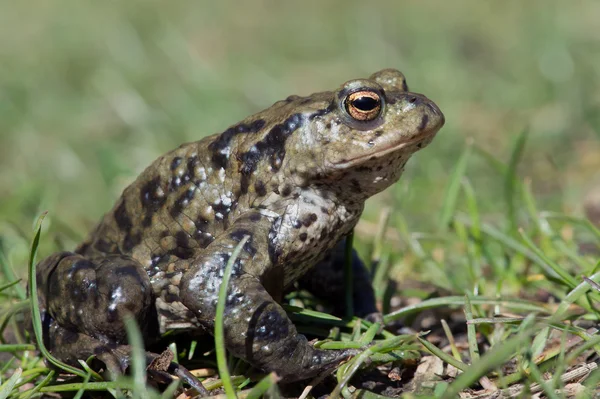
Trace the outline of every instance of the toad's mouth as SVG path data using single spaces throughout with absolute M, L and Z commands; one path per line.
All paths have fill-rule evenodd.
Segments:
M 348 159 L 344 159 L 343 161 L 331 163 L 331 166 L 336 169 L 345 169 L 365 162 L 366 161 L 375 160 L 385 156 L 391 153 L 396 152 L 404 148 L 434 137 L 441 127 L 441 125 L 433 129 L 424 131 L 408 139 L 387 147 L 375 150 L 376 151 L 360 155 L 356 157 Z M 416 150 L 411 152 L 415 152 L 424 147 L 420 147 Z

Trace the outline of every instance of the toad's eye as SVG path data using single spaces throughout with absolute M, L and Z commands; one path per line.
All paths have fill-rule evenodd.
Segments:
M 354 119 L 358 121 L 371 121 L 378 117 L 381 111 L 381 99 L 379 94 L 373 91 L 357 91 L 347 96 L 345 103 L 345 107 L 348 114 Z

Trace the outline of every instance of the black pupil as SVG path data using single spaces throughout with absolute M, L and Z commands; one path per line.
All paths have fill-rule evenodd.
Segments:
M 354 99 L 352 103 L 354 107 L 362 111 L 370 111 L 374 109 L 378 106 L 379 102 L 379 101 L 371 97 L 367 96 L 363 96 L 356 99 Z

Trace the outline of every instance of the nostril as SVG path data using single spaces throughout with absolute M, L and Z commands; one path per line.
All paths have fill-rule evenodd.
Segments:
M 408 101 L 410 102 L 408 103 L 415 104 L 413 103 L 417 102 L 417 97 L 415 96 L 410 96 L 412 97 L 409 97 Z

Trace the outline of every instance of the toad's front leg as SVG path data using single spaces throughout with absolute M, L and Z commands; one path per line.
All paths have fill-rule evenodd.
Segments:
M 192 310 L 203 324 L 213 330 L 219 288 L 222 280 L 225 266 L 234 249 L 245 235 L 251 236 L 234 265 L 228 289 L 224 321 L 225 343 L 228 351 L 234 355 L 267 372 L 275 371 L 286 382 L 309 378 L 319 373 L 333 368 L 350 355 L 354 354 L 355 350 L 319 350 L 310 345 L 305 337 L 299 334 L 281 306 L 275 301 L 265 286 L 275 295 L 282 291 L 283 285 L 282 275 L 275 271 L 269 256 L 269 230 L 273 221 L 257 212 L 241 218 L 221 236 L 206 248 L 182 279 L 181 298 L 185 306 Z

